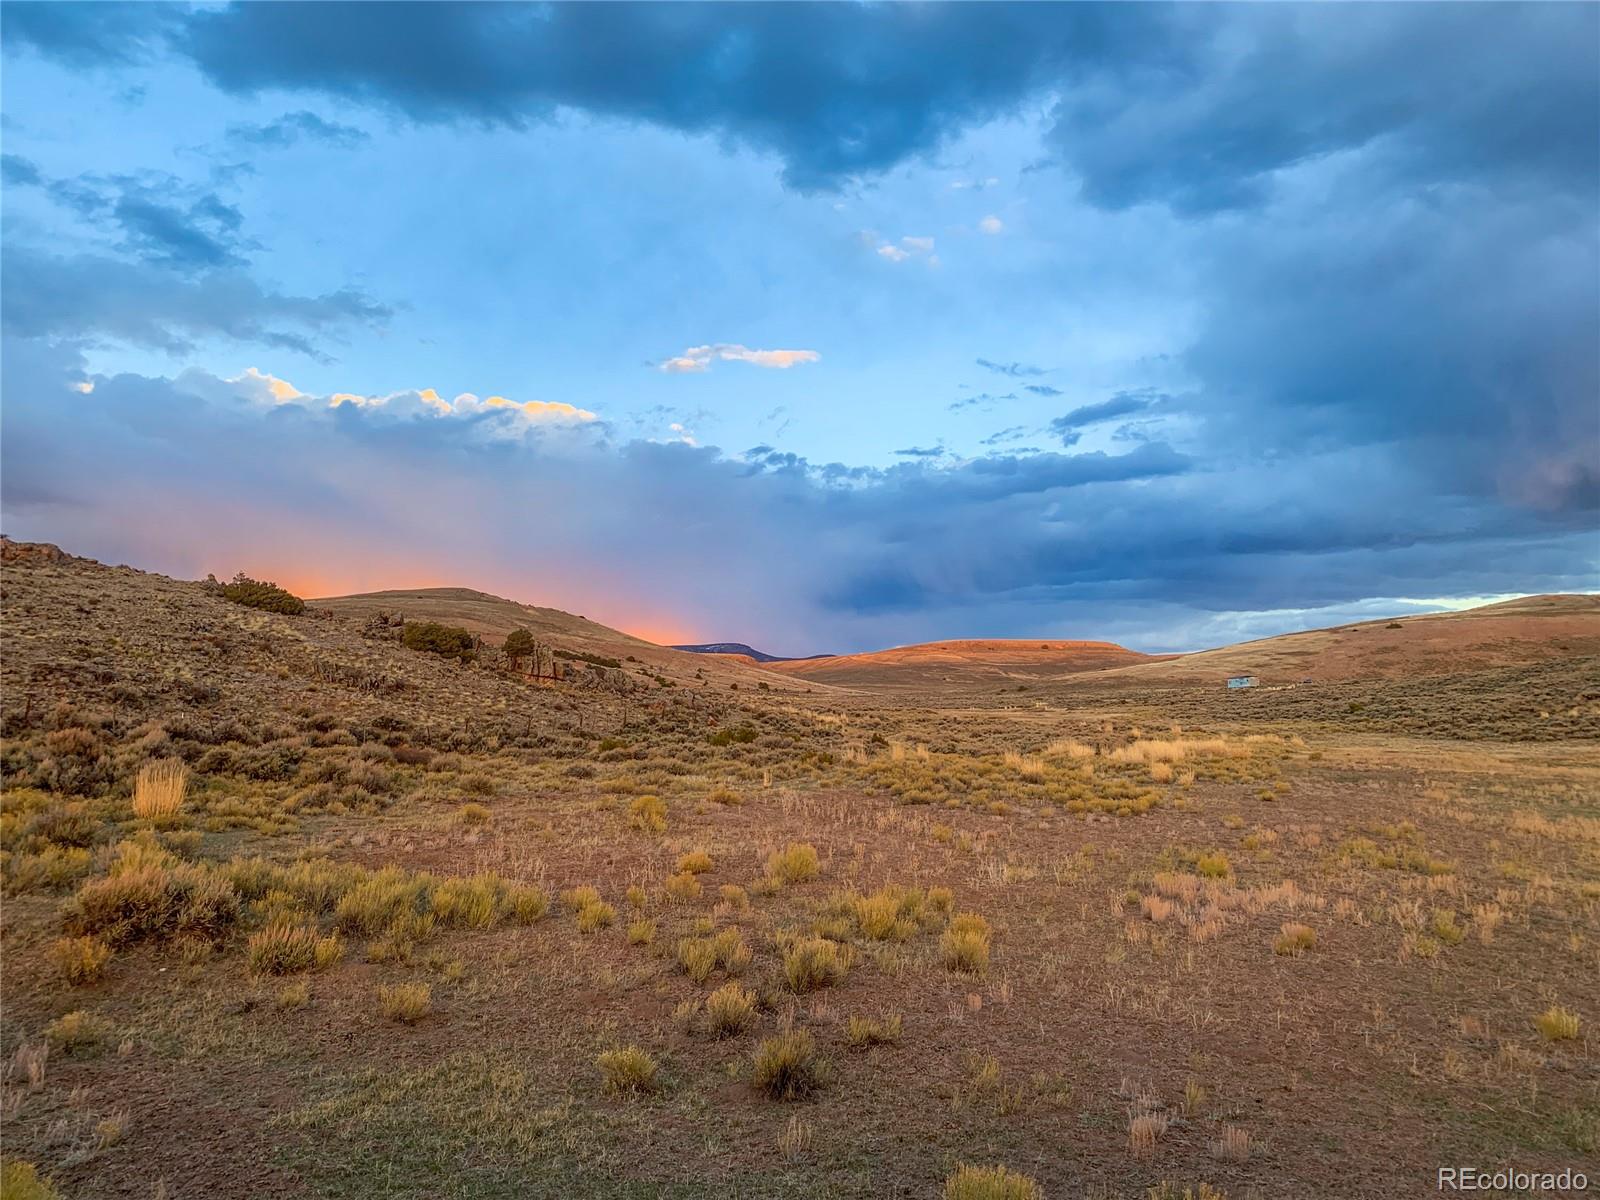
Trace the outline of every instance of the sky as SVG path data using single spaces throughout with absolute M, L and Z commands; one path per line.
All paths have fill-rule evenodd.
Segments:
M 660 642 L 743 640 L 773 653 L 843 652 L 955 637 L 1107 638 L 1147 651 L 1192 649 L 1281 632 L 1533 593 L 1600 589 L 1600 5 L 1359 5 L 97 4 L 0 4 L 0 519 L 7 534 L 186 578 L 247 572 L 313 596 L 396 587 L 465 586 L 572 611 Z

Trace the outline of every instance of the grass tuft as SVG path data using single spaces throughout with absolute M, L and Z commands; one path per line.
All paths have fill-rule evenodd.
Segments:
M 695 850 L 680 857 L 677 864 L 677 872 L 695 875 L 711 871 L 714 865 L 711 856 L 705 850 Z
M 639 1093 L 655 1090 L 659 1066 L 655 1059 L 637 1045 L 622 1048 L 603 1052 L 595 1060 L 607 1090 L 614 1093 Z
M 323 969 L 336 963 L 342 955 L 342 946 L 337 935 L 320 936 L 314 928 L 299 924 L 288 918 L 278 918 L 251 936 L 247 945 L 247 960 L 250 971 L 256 974 L 280 975 L 315 969 Z
M 646 833 L 663 833 L 667 827 L 667 806 L 659 797 L 652 795 L 640 795 L 632 801 L 629 808 L 630 822 L 634 828 Z
M 50 960 L 66 983 L 76 986 L 92 983 L 100 979 L 113 952 L 109 945 L 97 937 L 64 937 L 54 942 L 50 949 Z
M 785 950 L 783 967 L 785 980 L 790 990 L 796 993 L 803 993 L 835 985 L 842 981 L 850 966 L 848 950 L 827 938 L 805 938 L 795 942 Z
M 814 1093 L 823 1083 L 823 1069 L 810 1034 L 803 1030 L 794 1030 L 762 1041 L 754 1058 L 753 1084 L 773 1100 L 786 1101 L 801 1099 Z
M 872 1046 L 898 1043 L 902 1033 L 902 1017 L 898 1014 L 875 1017 L 850 1016 L 847 1027 L 847 1040 L 849 1045 L 855 1048 L 867 1048 Z
M 1001 1166 L 980 1167 L 963 1164 L 946 1181 L 944 1192 L 945 1200 L 1041 1200 L 1042 1193 L 1037 1183 L 1031 1178 Z
M 150 763 L 141 769 L 136 779 L 132 806 L 135 816 L 147 820 L 174 816 L 181 810 L 186 793 L 189 771 L 182 759 L 170 758 Z
M 1534 1019 L 1534 1024 L 1543 1037 L 1549 1041 L 1573 1040 L 1578 1037 L 1581 1025 L 1580 1017 L 1575 1013 L 1560 1006 L 1553 1006 Z
M 820 865 L 815 847 L 805 843 L 791 843 L 785 850 L 771 854 L 765 863 L 767 876 L 783 884 L 801 883 L 816 878 L 820 873 Z
M 382 1014 L 390 1020 L 406 1024 L 416 1024 L 431 1012 L 431 987 L 422 983 L 408 983 L 380 987 L 377 993 Z
M 71 1054 L 91 1052 L 99 1049 L 111 1040 L 112 1026 L 107 1020 L 84 1010 L 75 1010 L 65 1014 L 49 1024 L 45 1030 L 46 1041 L 51 1050 Z
M 989 963 L 991 930 L 986 920 L 978 914 L 962 913 L 954 917 L 941 939 L 941 957 L 946 968 L 953 972 L 980 976 L 986 973 Z
M 1275 954 L 1283 956 L 1298 956 L 1306 950 L 1314 948 L 1317 939 L 1313 929 L 1301 923 L 1286 922 L 1281 925 L 1281 934 L 1274 942 L 1273 948 Z
M 710 1031 L 718 1038 L 729 1037 L 741 1033 L 752 1024 L 755 1018 L 757 998 L 755 993 L 732 981 L 713 991 L 706 999 L 705 1006 Z

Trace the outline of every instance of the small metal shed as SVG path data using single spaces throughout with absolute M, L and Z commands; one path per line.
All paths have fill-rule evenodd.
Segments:
M 1233 690 L 1256 687 L 1258 682 L 1257 677 L 1250 675 L 1242 675 L 1228 678 L 1227 683 L 1228 689 Z

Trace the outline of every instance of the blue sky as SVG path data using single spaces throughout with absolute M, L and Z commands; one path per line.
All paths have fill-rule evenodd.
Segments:
M 1101 636 L 1162 650 L 1502 594 L 1596 588 L 1600 554 L 1600 9 L 1595 6 L 949 6 L 91 5 L 3 5 L 3 509 L 6 532 L 177 574 L 265 573 L 312 593 L 453 582 L 567 608 L 661 639 L 742 639 L 778 651 L 852 650 L 941 636 Z

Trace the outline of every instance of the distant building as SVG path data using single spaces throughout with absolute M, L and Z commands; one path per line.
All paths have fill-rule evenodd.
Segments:
M 1257 677 L 1251 675 L 1231 676 L 1227 681 L 1227 687 L 1231 690 L 1256 687 L 1258 682 Z

